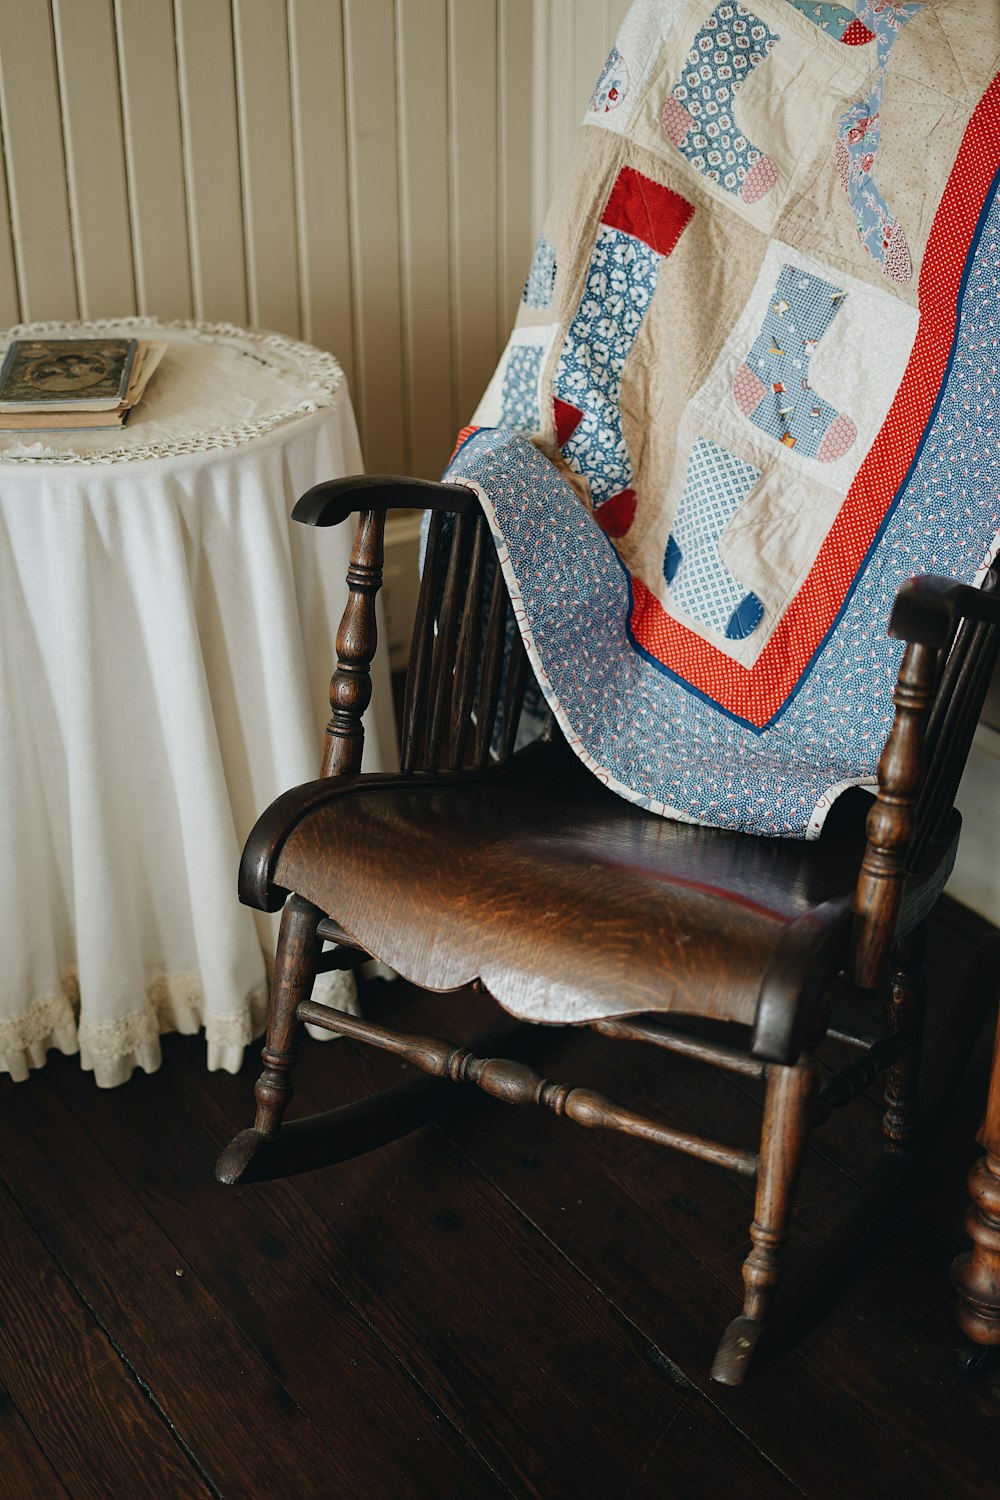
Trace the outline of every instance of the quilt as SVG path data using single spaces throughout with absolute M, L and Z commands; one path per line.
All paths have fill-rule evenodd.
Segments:
M 636 0 L 602 71 L 532 259 L 515 328 L 446 475 L 475 488 L 490 523 L 518 625 L 540 688 L 574 751 L 612 790 L 662 816 L 769 835 L 815 838 L 836 795 L 850 785 L 870 784 L 893 714 L 891 695 L 903 647 L 885 633 L 897 587 L 918 572 L 978 582 L 997 552 L 1000 517 L 1000 11 L 997 0 Z

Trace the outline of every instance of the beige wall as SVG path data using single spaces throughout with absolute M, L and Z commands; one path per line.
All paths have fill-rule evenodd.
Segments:
M 4 172 L 0 179 L 0 326 L 31 319 L 115 316 L 135 312 L 246 323 L 298 335 L 336 353 L 348 372 L 369 468 L 437 474 L 488 378 L 515 310 L 541 210 L 626 3 L 622 0 L 0 0 L 0 108 Z

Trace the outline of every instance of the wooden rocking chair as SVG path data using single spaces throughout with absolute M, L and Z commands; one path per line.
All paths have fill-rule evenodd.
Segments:
M 224 1183 L 259 1181 L 346 1159 L 422 1124 L 442 1085 L 422 1080 L 325 1115 L 282 1124 L 303 1022 L 387 1049 L 439 1080 L 468 1082 L 509 1103 L 541 1105 L 580 1124 L 621 1131 L 757 1178 L 742 1312 L 724 1333 L 712 1374 L 730 1385 L 743 1381 L 764 1329 L 788 1318 L 813 1284 L 807 1274 L 780 1286 L 781 1256 L 810 1132 L 885 1072 L 884 1150 L 870 1195 L 827 1256 L 837 1264 L 907 1160 L 916 1139 L 923 1003 L 921 965 L 926 919 L 953 865 L 960 821 L 952 805 L 1000 642 L 995 574 L 981 591 L 929 576 L 912 580 L 899 594 L 888 630 L 908 642 L 895 691 L 896 718 L 880 761 L 878 797 L 856 790 L 841 797 L 816 843 L 769 839 L 669 822 L 618 798 L 579 764 L 555 729 L 517 755 L 513 751 L 528 667 L 519 636 L 505 645 L 507 595 L 499 568 L 487 567 L 491 538 L 472 492 L 460 486 L 368 477 L 320 485 L 298 503 L 295 519 L 324 527 L 361 512 L 348 580 L 349 601 L 340 631 L 322 778 L 285 793 L 263 814 L 247 842 L 240 873 L 241 901 L 282 915 L 255 1124 L 226 1147 L 216 1172 Z M 496 1035 L 464 1045 L 399 1033 L 311 1001 L 315 973 L 355 967 L 373 955 L 418 986 L 442 992 L 475 983 L 516 1014 L 534 997 L 560 986 L 592 1000 L 596 1033 L 658 1046 L 767 1083 L 759 1153 L 738 1149 L 671 1128 L 588 1089 L 548 1081 L 522 1063 L 489 1057 Z M 432 518 L 405 697 L 400 774 L 361 774 L 364 711 L 368 703 L 386 510 L 427 507 Z M 823 1081 L 811 1055 L 825 1035 L 858 1049 L 857 1061 Z M 722 1021 L 738 1041 L 719 1042 Z M 712 1022 L 699 1037 L 692 1017 Z

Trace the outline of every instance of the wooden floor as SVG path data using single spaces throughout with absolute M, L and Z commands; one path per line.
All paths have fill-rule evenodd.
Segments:
M 708 1380 L 714 1342 L 736 1307 L 752 1185 L 709 1166 L 462 1092 L 440 1123 L 365 1159 L 277 1185 L 228 1191 L 211 1179 L 216 1149 L 248 1120 L 255 1058 L 239 1078 L 206 1074 L 198 1038 L 168 1038 L 162 1072 L 101 1093 L 72 1059 L 55 1058 L 25 1085 L 0 1084 L 0 1493 L 8 1500 L 48 1497 L 374 1497 L 637 1496 L 986 1497 L 1000 1494 L 1000 1376 L 971 1385 L 957 1372 L 947 1264 L 962 1242 L 964 1182 L 989 1057 L 985 1034 L 970 1064 L 949 1125 L 857 1279 L 802 1346 L 737 1392 Z M 548 1030 L 532 1036 L 532 1061 L 561 1082 L 602 1083 L 610 1094 L 682 1120 L 696 1101 L 708 1133 L 750 1145 L 760 1106 L 747 1083 L 647 1049 Z M 879 1107 L 865 1098 L 818 1133 L 803 1180 L 800 1241 L 815 1242 L 836 1220 L 877 1143 Z M 297 1103 L 305 1110 L 330 1107 L 402 1070 L 338 1042 L 307 1045 Z M 419 1026 L 458 1035 L 480 1026 L 489 1003 L 469 997 L 413 1000 L 400 985 L 373 984 L 365 1000 L 371 1014 L 397 1018 L 405 1002 Z M 958 980 L 983 926 L 953 906 L 937 921 L 947 957 L 932 978 L 939 1001 Z

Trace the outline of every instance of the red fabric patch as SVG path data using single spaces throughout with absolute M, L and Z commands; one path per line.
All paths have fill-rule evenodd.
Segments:
M 865 45 L 875 39 L 875 34 L 858 19 L 853 19 L 845 30 L 841 38 L 842 45 L 854 46 Z
M 625 535 L 632 525 L 636 511 L 636 495 L 634 489 L 628 488 L 609 498 L 594 510 L 594 518 L 605 534 L 612 538 L 619 538 Z
M 572 435 L 582 419 L 583 413 L 581 409 L 554 396 L 553 400 L 554 418 L 557 446 L 562 448 Z
M 602 223 L 636 237 L 664 256 L 669 255 L 694 213 L 694 206 L 671 189 L 641 174 L 631 167 L 625 167 L 618 174 L 602 216 Z

